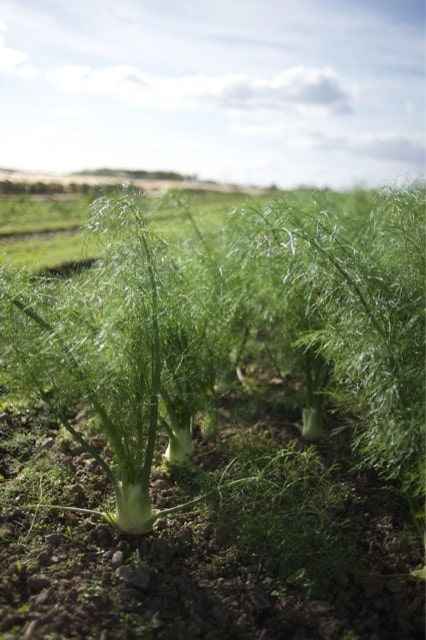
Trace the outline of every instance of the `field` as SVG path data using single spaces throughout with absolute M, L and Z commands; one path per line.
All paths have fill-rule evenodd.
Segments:
M 35 175 L 29 182 L 28 176 L 14 173 L 10 175 L 0 173 L 0 192 L 4 192 L 0 200 L 0 264 L 11 264 L 40 271 L 87 260 L 94 257 L 95 248 L 83 242 L 81 230 L 88 207 L 93 200 L 109 190 L 120 190 L 123 179 L 104 179 L 84 176 L 67 179 Z M 247 196 L 266 199 L 266 193 L 252 188 L 242 192 L 233 187 L 165 180 L 131 180 L 131 188 L 158 200 L 166 193 L 172 193 L 179 189 L 190 197 L 193 205 L 207 224 L 219 217 L 227 209 L 242 203 Z M 177 230 L 158 211 L 159 225 L 175 234 Z
M 203 185 L 159 184 L 142 197 L 140 184 L 127 188 L 88 182 L 87 177 L 72 189 L 37 180 L 17 193 L 5 184 L 0 202 L 1 293 L 0 380 L 0 639 L 177 640 L 383 640 L 424 638 L 424 233 L 424 186 L 415 184 L 397 190 L 337 192 L 302 189 L 292 192 L 246 192 Z

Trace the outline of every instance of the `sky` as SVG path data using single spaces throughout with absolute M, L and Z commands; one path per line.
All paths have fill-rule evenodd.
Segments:
M 63 173 L 107 167 L 112 168 L 175 171 L 207 180 L 244 185 L 294 188 L 303 185 L 344 189 L 356 186 L 381 186 L 424 178 L 425 163 L 425 0 L 119 0 L 0 0 L 0 167 L 20 170 Z

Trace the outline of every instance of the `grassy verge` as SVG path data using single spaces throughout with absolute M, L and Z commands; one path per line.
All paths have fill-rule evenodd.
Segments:
M 31 196 L 24 193 L 16 196 L 3 196 L 0 200 L 0 238 L 11 238 L 15 235 L 41 233 L 49 231 L 60 231 L 81 226 L 85 210 L 94 196 L 84 196 L 76 194 L 66 197 L 62 195 Z
M 35 272 L 40 272 L 61 267 L 63 265 L 77 263 L 96 257 L 96 252 L 93 244 L 86 242 L 80 232 L 72 232 L 74 233 L 47 234 L 13 242 L 8 242 L 0 245 L 2 250 L 0 258 L 0 263 L 21 268 L 27 268 Z
M 0 263 L 32 270 L 36 272 L 58 268 L 64 264 L 70 264 L 92 259 L 97 257 L 95 246 L 83 239 L 83 235 L 80 231 L 86 217 L 88 208 L 95 195 L 75 196 L 66 199 L 62 196 L 55 197 L 48 195 L 44 197 L 22 194 L 16 196 L 0 199 Z M 207 234 L 219 227 L 226 213 L 234 207 L 240 206 L 247 201 L 264 202 L 268 196 L 259 196 L 255 198 L 242 193 L 201 192 L 197 193 L 173 192 L 164 197 L 147 197 L 147 211 L 153 220 L 153 227 L 167 239 L 177 241 L 183 240 L 187 236 L 190 225 L 185 212 L 190 211 L 202 231 Z

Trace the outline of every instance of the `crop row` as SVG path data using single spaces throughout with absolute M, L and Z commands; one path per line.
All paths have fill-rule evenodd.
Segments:
M 196 501 L 161 510 L 152 505 L 149 489 L 152 467 L 160 429 L 169 437 L 165 458 L 170 464 L 190 464 L 195 417 L 214 432 L 218 397 L 235 371 L 246 382 L 250 363 L 259 363 L 284 377 L 288 371 L 297 381 L 302 436 L 310 442 L 326 437 L 325 417 L 333 410 L 347 416 L 346 429 L 361 466 L 374 469 L 385 478 L 395 480 L 412 504 L 424 492 L 424 317 L 425 239 L 423 186 L 414 184 L 405 189 L 385 190 L 359 202 L 326 192 L 274 198 L 269 204 L 239 206 L 221 218 L 222 225 L 201 224 L 194 217 L 186 199 L 176 194 L 160 204 L 127 190 L 99 198 L 90 205 L 84 233 L 96 246 L 97 261 L 90 269 L 68 279 L 41 278 L 7 266 L 1 272 L 1 364 L 8 388 L 42 399 L 68 431 L 99 464 L 115 489 L 116 509 L 103 515 L 127 534 L 149 531 L 155 522 Z M 85 433 L 76 430 L 69 418 L 70 407 L 86 407 L 113 453 L 113 464 L 98 456 Z M 172 240 L 161 235 L 156 217 L 164 207 L 173 212 L 178 231 Z M 234 482 L 252 482 L 253 477 Z

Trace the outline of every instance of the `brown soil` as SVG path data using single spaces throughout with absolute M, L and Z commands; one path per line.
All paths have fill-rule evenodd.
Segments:
M 59 427 L 40 411 L 12 413 L 5 411 L 0 417 L 0 469 L 3 506 L 6 494 L 9 503 L 0 513 L 0 638 L 36 640 L 72 639 L 115 640 L 119 639 L 204 640 L 413 640 L 424 637 L 424 587 L 409 576 L 410 571 L 422 565 L 421 551 L 407 507 L 401 496 L 369 474 L 342 471 L 353 492 L 346 515 L 350 522 L 345 534 L 349 556 L 357 561 L 334 571 L 332 582 L 323 593 L 313 595 L 274 570 L 274 559 L 255 558 L 242 561 L 236 546 L 219 534 L 217 513 L 204 505 L 163 522 L 149 535 L 132 537 L 123 535 L 95 516 L 49 509 L 24 509 L 27 492 L 24 470 L 33 467 L 35 485 L 39 460 L 46 459 L 51 468 L 61 470 L 51 480 L 55 501 L 75 507 L 94 508 L 112 499 L 111 490 L 95 463 L 80 449 L 64 437 Z M 209 444 L 197 438 L 195 464 L 213 465 L 221 439 L 230 438 L 236 429 L 262 429 L 279 443 L 298 438 L 296 431 L 281 425 L 270 412 L 242 426 L 231 419 L 232 406 L 222 411 L 222 428 L 219 443 Z M 159 467 L 153 473 L 152 496 L 156 506 L 163 507 L 182 502 L 182 492 L 172 474 Z M 331 461 L 342 445 L 338 437 L 318 444 L 320 454 Z M 104 445 L 95 437 L 92 442 L 99 450 Z M 10 487 L 18 487 L 22 476 L 22 491 Z M 40 496 L 40 501 L 48 502 L 50 497 Z

